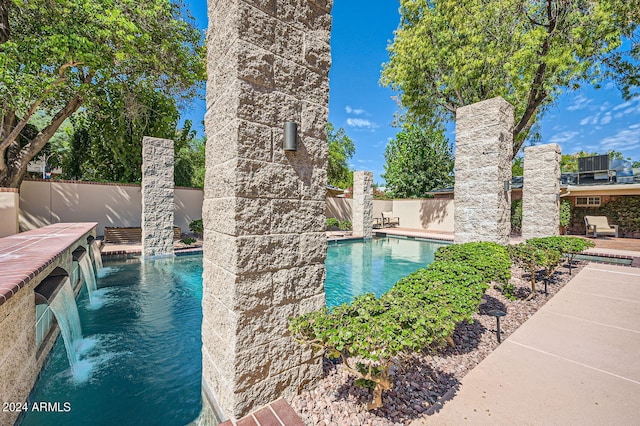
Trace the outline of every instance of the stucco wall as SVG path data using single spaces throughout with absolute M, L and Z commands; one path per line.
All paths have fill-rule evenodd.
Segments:
M 451 199 L 402 199 L 400 200 L 374 200 L 373 205 L 373 218 L 381 218 L 381 211 L 392 211 L 394 217 L 400 217 L 400 227 L 449 232 L 453 232 L 454 228 L 454 201 Z M 352 220 L 352 204 L 353 200 L 345 198 L 327 198 L 326 217 L 334 217 L 340 220 Z
M 93 221 L 98 222 L 97 235 L 104 235 L 104 227 L 141 227 L 141 186 L 133 185 L 61 181 L 23 181 L 20 190 L 20 230 L 24 231 L 54 223 L 67 222 L 82 222 Z M 174 225 L 180 227 L 183 232 L 188 232 L 189 221 L 202 218 L 203 190 L 176 187 L 174 195 Z
M 4 237 L 16 234 L 18 230 L 19 195 L 16 189 L 10 188 L 0 188 L 0 237 Z

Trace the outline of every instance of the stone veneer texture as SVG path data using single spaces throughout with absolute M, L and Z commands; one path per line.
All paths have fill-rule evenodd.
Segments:
M 513 146 L 514 108 L 500 96 L 457 109 L 456 116 L 455 190 L 454 195 L 455 202 L 454 213 L 454 242 L 461 243 L 476 241 L 491 241 L 504 244 L 509 243 L 510 227 L 510 192 L 504 190 L 504 181 L 512 182 L 511 165 Z
M 326 246 L 325 223 L 327 148 L 325 130 L 328 113 L 328 74 L 330 63 L 331 0 L 209 0 L 207 112 L 204 123 L 208 140 L 203 211 L 205 234 L 203 268 L 203 380 L 228 418 L 239 418 L 281 396 L 290 397 L 322 376 L 321 359 L 291 339 L 287 330 L 289 317 L 323 308 L 325 304 L 324 287 Z M 284 126 L 286 121 L 298 122 L 297 151 L 283 151 Z
M 354 175 L 353 200 L 353 235 L 359 237 L 368 238 L 372 238 L 373 210 L 373 173 L 365 171 L 356 171 Z
M 174 255 L 173 239 L 174 207 L 174 146 L 172 140 L 148 137 L 143 137 L 143 143 L 142 186 L 141 184 L 142 200 L 142 256 Z
M 560 192 L 561 164 L 561 150 L 558 144 L 549 144 L 545 145 L 525 147 L 524 164 L 522 213 L 522 235 L 523 239 L 553 236 L 558 235 L 560 217 L 558 196 Z

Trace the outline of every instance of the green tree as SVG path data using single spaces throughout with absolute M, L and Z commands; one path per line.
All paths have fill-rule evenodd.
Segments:
M 187 120 L 183 129 L 180 133 L 175 142 L 175 156 L 174 179 L 176 186 L 180 186 L 202 188 L 204 187 L 205 167 L 205 154 L 206 140 L 204 137 L 200 138 L 196 138 L 195 131 L 191 130 L 191 122 Z
M 169 97 L 188 99 L 195 96 L 204 79 L 202 35 L 194 26 L 180 1 L 156 0 L 141 2 L 126 0 L 116 2 L 95 0 L 37 1 L 13 0 L 9 13 L 10 37 L 0 48 L 0 186 L 18 187 L 25 173 L 28 162 L 40 152 L 65 120 L 81 108 L 87 112 L 98 111 L 112 100 L 127 93 L 135 94 L 142 90 L 146 93 L 154 91 Z M 18 146 L 19 135 L 37 112 L 52 118 L 27 143 Z
M 562 172 L 568 173 L 573 172 L 578 172 L 578 159 L 581 158 L 600 155 L 602 155 L 596 152 L 591 153 L 580 150 L 579 152 L 572 154 L 563 154 L 561 157 L 561 168 Z M 631 161 L 631 157 L 625 157 L 621 152 L 610 150 L 607 153 L 611 160 L 624 160 Z
M 623 40 L 633 35 L 638 26 L 639 0 L 400 0 L 401 23 L 389 48 L 390 60 L 383 66 L 382 83 L 398 92 L 401 106 L 420 123 L 454 119 L 456 108 L 500 95 L 515 106 L 514 146 L 513 155 L 517 155 L 535 122 L 563 90 L 579 88 L 581 84 L 601 81 L 605 78 L 618 77 L 625 96 L 630 96 L 639 68 L 636 60 L 640 53 L 637 41 L 632 43 L 630 51 L 622 51 Z
M 328 146 L 328 167 L 327 172 L 328 184 L 341 188 L 348 188 L 353 186 L 353 172 L 349 167 L 349 161 L 355 153 L 355 146 L 353 140 L 348 136 L 343 128 L 335 129 L 332 123 L 327 123 L 326 129 Z
M 451 148 L 445 135 L 442 127 L 432 126 L 423 127 L 412 124 L 407 124 L 387 146 L 385 153 L 384 177 L 389 188 L 395 197 L 408 198 L 428 197 L 428 192 L 434 189 L 443 188 L 453 184 L 453 173 L 454 159 Z
M 513 158 L 512 165 L 512 176 L 523 176 L 524 168 L 524 157 L 522 156 L 518 156 Z

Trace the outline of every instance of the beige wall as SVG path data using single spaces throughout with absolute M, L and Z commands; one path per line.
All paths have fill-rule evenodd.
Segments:
M 400 200 L 374 200 L 373 207 L 373 218 L 381 218 L 381 212 L 386 211 L 392 211 L 394 217 L 400 217 L 400 227 L 419 229 L 426 229 L 438 231 L 453 232 L 454 228 L 453 213 L 454 200 L 450 199 L 404 199 Z M 326 217 L 334 217 L 340 220 L 352 220 L 352 199 L 342 198 L 333 198 L 327 197 Z
M 20 229 L 24 231 L 60 222 L 82 222 L 93 221 L 98 222 L 97 235 L 104 235 L 104 227 L 141 227 L 141 196 L 140 185 L 121 185 L 60 181 L 23 181 L 20 190 Z M 174 195 L 174 225 L 180 227 L 183 232 L 188 232 L 189 221 L 202 218 L 203 191 L 198 189 L 176 188 Z
M 16 234 L 19 230 L 18 225 L 19 199 L 19 193 L 11 188 L 0 188 L 0 238 Z

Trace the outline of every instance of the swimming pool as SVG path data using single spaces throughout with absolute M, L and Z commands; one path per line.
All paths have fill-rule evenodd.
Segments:
M 175 425 L 187 424 L 197 417 L 201 409 L 201 338 L 202 256 L 181 256 L 174 259 L 139 262 L 106 262 L 106 275 L 98 279 L 98 289 L 91 304 L 85 288 L 80 294 L 77 301 L 82 327 L 81 361 L 72 375 L 62 339 L 58 339 L 30 397 L 30 404 L 41 401 L 59 403 L 60 412 L 27 412 L 22 420 L 22 425 Z M 369 292 L 379 295 L 385 292 L 401 277 L 432 262 L 435 250 L 444 244 L 385 238 L 366 241 L 331 244 L 326 255 L 327 275 L 325 289 L 329 308 L 350 301 L 357 295 Z

